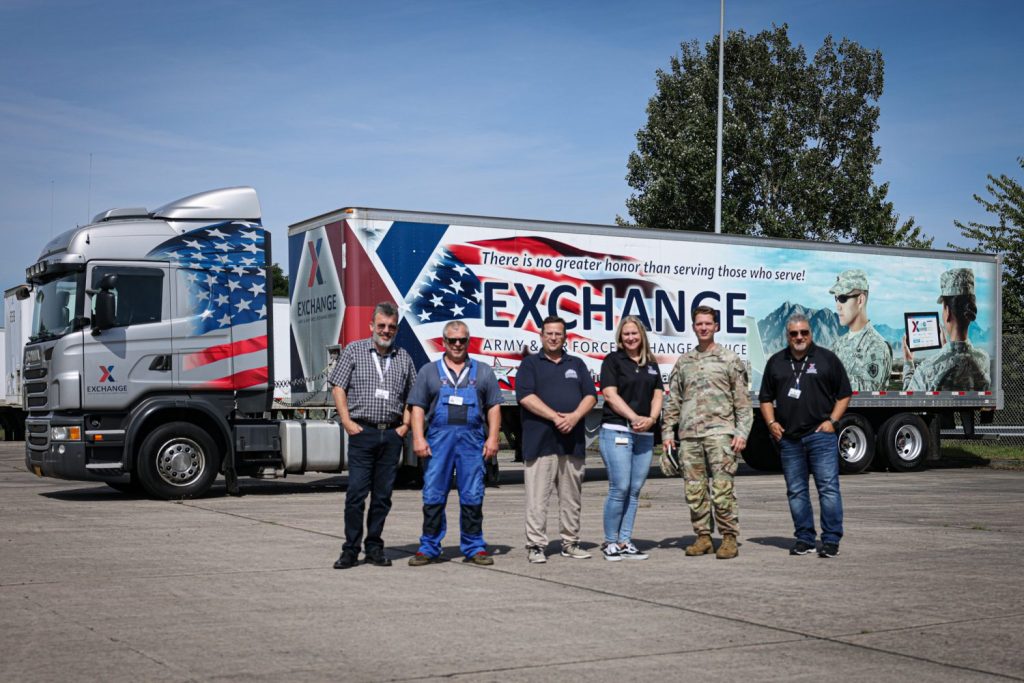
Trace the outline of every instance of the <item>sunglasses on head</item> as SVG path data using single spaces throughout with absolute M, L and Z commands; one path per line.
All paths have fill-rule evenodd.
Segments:
M 860 294 L 844 294 L 842 295 L 836 295 L 835 299 L 838 303 L 843 304 L 847 302 L 848 300 L 856 298 Z
M 450 345 L 464 345 L 468 343 L 469 339 L 468 337 L 445 337 L 445 342 Z
M 793 338 L 802 337 L 809 337 L 812 331 L 808 330 L 790 330 L 788 333 L 789 337 Z

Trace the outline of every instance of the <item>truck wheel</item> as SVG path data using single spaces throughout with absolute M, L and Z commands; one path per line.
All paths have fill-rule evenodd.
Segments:
M 873 461 L 875 454 L 875 435 L 871 424 L 861 415 L 854 413 L 848 413 L 839 420 L 836 429 L 838 435 L 840 472 L 844 474 L 857 474 L 863 472 Z
M 207 492 L 216 478 L 220 463 L 220 457 L 210 436 L 193 424 L 182 422 L 173 422 L 158 427 L 143 440 L 137 467 L 140 482 L 148 494 L 161 499 L 178 499 L 199 497 Z
M 742 452 L 743 460 L 752 468 L 759 471 L 767 471 L 776 472 L 781 471 L 781 461 L 777 445 L 772 438 L 763 420 L 759 415 L 755 415 L 746 448 Z
M 928 427 L 920 416 L 910 413 L 899 413 L 885 421 L 879 430 L 878 447 L 888 460 L 890 467 L 895 471 L 910 471 L 920 468 L 924 463 L 928 455 Z

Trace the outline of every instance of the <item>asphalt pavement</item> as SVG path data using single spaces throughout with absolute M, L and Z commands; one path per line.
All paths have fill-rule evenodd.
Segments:
M 738 559 L 686 558 L 681 547 L 693 541 L 680 480 L 653 473 L 642 494 L 634 540 L 650 560 L 607 562 L 598 555 L 606 481 L 599 457 L 592 457 L 584 490 L 582 536 L 594 559 L 563 559 L 553 541 L 547 564 L 529 565 L 524 549 L 522 469 L 502 454 L 502 484 L 486 491 L 484 529 L 496 557 L 492 568 L 463 563 L 457 552 L 457 494 L 450 497 L 446 562 L 414 568 L 405 563 L 417 547 L 421 520 L 419 490 L 397 489 L 385 536 L 394 566 L 333 570 L 341 541 L 345 476 L 307 476 L 267 482 L 242 480 L 243 497 L 228 497 L 220 484 L 209 498 L 183 502 L 161 502 L 121 494 L 103 485 L 38 478 L 24 470 L 22 442 L 0 442 L 0 679 L 7 681 L 328 681 L 482 680 L 486 681 L 761 680 L 920 681 L 1024 680 L 1024 472 L 946 468 L 906 474 L 875 472 L 841 478 L 847 526 L 839 558 L 788 555 L 792 531 L 782 476 L 742 469 L 737 478 L 742 534 Z M 557 542 L 557 513 L 551 509 L 548 534 Z

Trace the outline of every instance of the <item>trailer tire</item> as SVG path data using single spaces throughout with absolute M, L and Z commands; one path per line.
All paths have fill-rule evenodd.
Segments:
M 845 474 L 858 474 L 864 472 L 871 464 L 875 456 L 876 448 L 876 436 L 870 422 L 864 417 L 855 413 L 847 413 L 839 421 L 836 427 L 838 437 L 840 473 Z
M 781 459 L 777 444 L 771 436 L 760 415 L 755 415 L 746 447 L 742 452 L 742 458 L 750 467 L 758 471 L 775 472 L 781 471 Z
M 159 499 L 180 499 L 200 497 L 207 493 L 217 476 L 220 464 L 220 457 L 212 438 L 198 426 L 185 422 L 172 422 L 156 428 L 143 440 L 136 465 L 140 482 L 147 493 Z
M 879 430 L 878 441 L 878 448 L 888 461 L 892 470 L 903 472 L 915 470 L 922 467 L 929 454 L 928 426 L 920 416 L 912 413 L 898 413 L 884 422 Z

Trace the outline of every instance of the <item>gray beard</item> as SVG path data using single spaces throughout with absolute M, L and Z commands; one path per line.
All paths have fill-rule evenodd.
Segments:
M 376 346 L 381 348 L 390 349 L 394 342 L 394 337 L 389 340 L 385 340 L 379 336 L 377 332 L 373 332 L 371 336 L 373 342 Z

